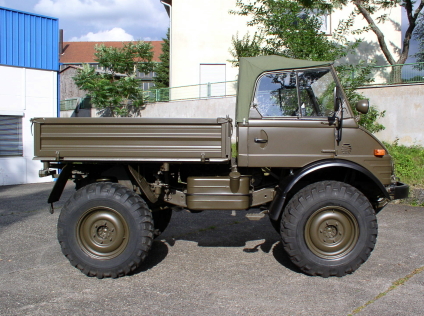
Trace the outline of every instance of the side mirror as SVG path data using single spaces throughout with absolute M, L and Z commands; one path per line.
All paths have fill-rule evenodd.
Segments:
M 369 101 L 367 100 L 361 100 L 357 102 L 356 106 L 356 110 L 359 112 L 363 114 L 367 114 L 369 110 Z
M 334 103 L 334 112 L 338 112 L 340 108 L 341 98 L 340 100 L 339 93 L 339 87 L 335 85 L 333 93 Z

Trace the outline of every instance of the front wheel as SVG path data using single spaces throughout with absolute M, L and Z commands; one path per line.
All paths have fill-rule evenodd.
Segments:
M 108 277 L 115 278 L 129 274 L 137 268 L 147 255 L 152 243 L 153 235 L 153 225 L 151 213 L 146 203 L 136 194 L 124 186 L 114 183 L 101 182 L 87 185 L 76 192 L 67 202 L 61 212 L 58 223 L 58 238 L 63 253 L 73 265 L 89 276 L 95 276 L 99 278 Z
M 360 265 L 366 261 L 375 245 L 377 234 L 377 223 L 374 210 L 366 197 L 354 187 L 344 183 L 333 181 L 325 181 L 309 185 L 294 195 L 285 208 L 281 222 L 281 232 L 284 248 L 289 255 L 293 263 L 299 267 L 302 271 L 310 275 L 317 275 L 325 277 L 332 276 L 342 276 L 354 272 Z

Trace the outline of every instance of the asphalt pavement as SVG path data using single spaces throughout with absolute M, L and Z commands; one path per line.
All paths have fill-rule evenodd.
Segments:
M 287 258 L 279 238 L 266 217 L 256 222 L 247 220 L 244 212 L 206 211 L 201 213 L 175 212 L 168 228 L 154 243 L 149 255 L 139 270 L 133 275 L 117 279 L 100 279 L 87 277 L 72 266 L 62 254 L 56 238 L 56 224 L 61 207 L 73 192 L 73 184 L 69 182 L 60 202 L 55 204 L 55 213 L 51 215 L 46 201 L 53 183 L 0 186 L 0 315 L 231 315 L 422 315 L 424 310 L 424 208 L 397 204 L 391 204 L 378 214 L 379 233 L 376 247 L 371 256 L 356 272 L 341 278 L 324 278 L 307 276 L 299 271 Z

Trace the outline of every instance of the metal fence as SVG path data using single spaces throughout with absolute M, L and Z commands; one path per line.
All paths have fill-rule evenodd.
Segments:
M 63 111 L 74 110 L 78 107 L 80 109 L 87 109 L 91 108 L 91 99 L 90 97 L 86 97 L 84 98 L 74 98 L 62 100 L 60 102 L 60 110 Z
M 406 64 L 399 65 L 377 66 L 373 67 L 371 73 L 371 77 L 375 80 L 367 85 L 391 85 L 396 84 L 415 83 L 424 82 L 424 63 L 408 63 Z M 355 76 L 354 72 L 352 75 Z
M 237 81 L 228 81 L 224 82 L 209 83 L 196 85 L 194 85 L 157 89 L 152 89 L 145 92 L 145 97 L 148 102 L 163 102 L 183 100 L 204 99 L 231 96 L 235 96 L 237 89 Z
M 225 82 L 209 83 L 205 84 L 184 86 L 159 89 L 152 89 L 145 92 L 146 101 L 150 103 L 157 102 L 163 102 L 183 100 L 204 99 L 229 96 L 235 96 L 237 89 L 237 81 L 227 81 Z M 424 63 L 410 63 L 401 65 L 378 66 L 372 67 L 371 76 L 375 81 L 366 85 L 387 85 L 424 82 Z M 354 72 L 351 76 L 355 76 Z

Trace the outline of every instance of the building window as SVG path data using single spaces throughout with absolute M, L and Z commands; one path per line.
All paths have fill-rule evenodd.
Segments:
M 329 14 L 323 14 L 318 16 L 318 18 L 322 20 L 323 23 L 321 27 L 320 31 L 324 32 L 327 35 L 331 35 L 331 15 Z
M 0 157 L 5 156 L 23 156 L 22 131 L 22 116 L 0 116 Z
M 200 96 L 204 98 L 209 97 L 226 96 L 226 83 L 225 85 L 226 77 L 226 64 L 200 64 Z
M 146 91 L 154 87 L 155 86 L 154 82 L 143 82 L 142 84 L 142 88 L 145 92 Z
M 319 31 L 323 32 L 326 35 L 331 35 L 331 14 L 317 11 L 318 10 L 314 10 L 311 12 L 303 12 L 300 14 L 300 18 L 305 19 L 308 15 L 313 16 L 313 15 L 317 17 L 322 23 L 321 27 Z

